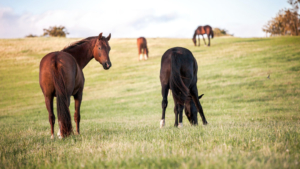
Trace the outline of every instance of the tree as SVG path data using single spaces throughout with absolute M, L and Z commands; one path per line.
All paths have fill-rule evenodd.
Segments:
M 268 22 L 267 24 L 263 26 L 263 31 L 272 35 L 270 36 L 283 35 L 287 35 L 298 36 L 300 31 L 300 20 L 298 12 L 300 0 L 290 0 L 288 1 L 292 6 L 293 7 L 292 9 L 288 9 L 280 10 L 276 17 L 269 21 Z
M 59 37 L 66 37 L 67 34 L 69 34 L 64 26 L 52 26 L 54 27 L 49 27 L 49 29 L 43 29 L 44 33 L 43 36 Z

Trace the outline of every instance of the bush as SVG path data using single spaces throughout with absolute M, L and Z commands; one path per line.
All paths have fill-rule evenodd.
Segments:
M 69 34 L 64 26 L 52 26 L 54 27 L 49 27 L 49 29 L 43 29 L 44 33 L 43 36 L 59 37 L 66 37 L 67 34 Z

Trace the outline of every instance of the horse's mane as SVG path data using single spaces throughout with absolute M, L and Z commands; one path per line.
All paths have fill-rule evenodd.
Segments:
M 87 43 L 85 42 L 89 42 L 94 39 L 98 37 L 96 36 L 92 36 L 94 37 L 89 37 L 82 40 L 77 41 L 72 43 L 69 45 L 65 47 L 64 47 L 62 51 L 64 51 L 69 50 L 81 45 Z

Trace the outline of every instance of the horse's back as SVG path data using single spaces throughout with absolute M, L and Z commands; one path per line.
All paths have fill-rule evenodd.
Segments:
M 81 71 L 78 66 L 76 61 L 73 57 L 73 56 L 65 52 L 52 52 L 43 57 L 40 63 L 40 70 L 39 77 L 40 85 L 45 96 L 46 95 L 55 95 L 54 79 L 53 75 L 55 74 L 52 72 L 58 71 L 57 75 L 58 74 L 59 74 L 63 75 L 65 86 L 67 90 L 68 95 L 72 94 L 76 86 L 75 84 L 81 84 L 83 79 L 82 80 L 83 76 L 82 72 L 77 71 Z
M 200 35 L 207 34 L 211 34 L 209 33 L 213 30 L 212 29 L 210 25 L 206 25 L 204 26 L 198 26 L 198 28 L 196 30 L 197 34 L 202 34 Z

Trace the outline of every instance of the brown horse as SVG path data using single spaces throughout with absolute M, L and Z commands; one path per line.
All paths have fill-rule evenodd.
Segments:
M 161 83 L 163 100 L 162 101 L 162 118 L 160 124 L 160 128 L 164 127 L 165 123 L 165 111 L 167 107 L 168 103 L 167 97 L 170 88 L 172 90 L 172 94 L 175 106 L 174 108 L 175 118 L 175 122 L 174 126 L 182 127 L 182 123 L 183 109 L 185 105 L 186 114 L 189 120 L 192 125 L 198 125 L 197 117 L 197 110 L 200 114 L 201 118 L 204 125 L 208 124 L 207 123 L 202 107 L 198 99 L 199 99 L 203 96 L 198 97 L 197 80 L 197 74 L 198 68 L 196 60 L 193 55 L 188 49 L 180 47 L 174 47 L 176 48 L 171 48 L 164 53 L 161 60 L 160 79 Z M 197 109 L 195 112 L 195 105 Z M 178 121 L 178 115 L 179 117 L 179 124 Z
M 198 44 L 199 47 L 200 45 L 200 38 L 199 36 L 202 35 L 205 45 L 206 45 L 206 43 L 203 35 L 206 34 L 207 34 L 208 40 L 208 46 L 210 46 L 210 35 L 213 39 L 214 35 L 213 31 L 211 27 L 212 26 L 206 25 L 204 26 L 199 26 L 195 31 L 193 37 L 193 39 L 192 39 L 195 46 L 197 45 L 196 42 L 197 44 L 196 39 L 197 34 L 198 36 L 199 46 Z
M 146 61 L 148 58 L 148 54 L 149 52 L 147 46 L 147 42 L 145 38 L 143 37 L 139 37 L 137 40 L 137 44 L 139 56 L 139 60 L 143 60 L 143 57 Z
M 60 51 L 50 53 L 43 57 L 40 63 L 39 81 L 45 100 L 46 105 L 49 115 L 49 120 L 51 127 L 51 138 L 54 138 L 54 132 L 55 116 L 53 110 L 53 98 L 57 97 L 57 112 L 59 128 L 60 128 L 58 135 L 60 138 L 68 136 L 73 133 L 72 128 L 71 117 L 69 108 L 70 102 L 70 97 L 73 96 L 75 101 L 75 111 L 74 118 L 76 125 L 76 133 L 79 134 L 80 112 L 80 107 L 82 99 L 82 95 L 85 79 L 82 70 L 89 62 L 89 61 L 94 58 L 102 65 L 105 70 L 109 69 L 111 66 L 109 55 L 110 47 L 108 43 L 110 39 L 111 35 L 106 38 L 100 32 L 99 36 L 90 37 L 74 43 Z

